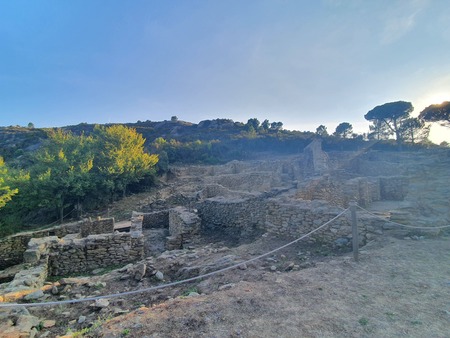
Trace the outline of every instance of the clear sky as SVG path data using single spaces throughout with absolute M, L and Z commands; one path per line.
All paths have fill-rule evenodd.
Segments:
M 366 132 L 368 124 L 362 116 L 374 107 L 387 102 L 401 100 L 413 102 L 416 115 L 427 105 L 450 99 L 450 4 L 448 0 L 181 0 L 160 1 L 144 0 L 76 0 L 70 1 L 52 0 L 0 0 L 0 126 L 25 125 L 32 121 L 38 128 L 82 123 L 135 122 L 139 120 L 162 121 L 176 115 L 179 119 L 196 123 L 204 119 L 227 118 L 244 122 L 253 117 L 283 122 L 286 129 L 315 131 L 318 125 L 325 124 L 331 133 L 340 122 L 351 122 L 357 131 Z

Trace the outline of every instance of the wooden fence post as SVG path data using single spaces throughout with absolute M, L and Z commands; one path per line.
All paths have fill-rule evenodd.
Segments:
M 359 258 L 359 251 L 358 253 L 359 247 L 359 242 L 358 227 L 356 213 L 356 208 L 357 204 L 355 201 L 351 201 L 349 204 L 350 209 L 351 213 L 352 233 L 353 256 L 356 262 L 358 262 Z

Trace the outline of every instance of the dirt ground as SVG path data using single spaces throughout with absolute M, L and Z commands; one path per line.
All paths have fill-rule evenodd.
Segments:
M 101 337 L 262 337 L 430 337 L 443 338 L 450 337 L 450 237 L 428 238 L 420 240 L 408 240 L 382 236 L 361 249 L 359 262 L 355 262 L 350 254 L 326 258 L 315 263 L 313 267 L 297 271 L 273 272 L 261 266 L 249 266 L 247 270 L 230 271 L 219 277 L 223 280 L 228 278 L 235 282 L 211 294 L 188 297 L 177 297 L 159 304 L 138 309 L 104 323 L 94 336 Z M 142 294 L 141 299 L 149 298 L 152 294 Z

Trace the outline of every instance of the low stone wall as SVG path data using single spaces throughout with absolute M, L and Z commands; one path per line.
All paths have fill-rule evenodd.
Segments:
M 144 238 L 141 232 L 133 232 L 131 233 L 117 233 L 93 235 L 80 239 L 63 239 L 51 246 L 49 257 L 49 275 L 65 275 L 91 271 L 99 268 L 116 265 L 122 265 L 144 258 Z
M 408 178 L 404 176 L 384 177 L 361 177 L 345 180 L 340 180 L 328 175 L 309 180 L 309 181 L 298 188 L 297 197 L 307 200 L 325 200 L 336 206 L 347 207 L 350 201 L 354 200 L 361 206 L 366 207 L 373 202 L 383 200 L 402 200 L 406 197 L 408 190 Z
M 54 236 L 51 237 L 37 238 L 30 239 L 26 250 L 23 255 L 25 263 L 27 263 L 27 268 L 17 273 L 12 281 L 7 286 L 4 291 L 6 293 L 35 289 L 39 288 L 43 286 L 48 275 L 48 256 L 51 245 L 58 242 L 58 238 Z
M 101 234 L 110 233 L 114 232 L 114 218 L 100 218 L 95 220 L 87 219 L 82 221 L 81 226 L 81 236 L 84 237 L 95 234 Z
M 273 199 L 266 204 L 267 211 L 266 224 L 267 231 L 274 233 L 298 237 L 307 233 L 326 223 L 339 214 L 342 210 L 338 208 L 334 207 L 323 201 L 295 201 L 283 202 Z M 350 221 L 348 217 L 343 215 L 310 237 L 327 242 L 331 242 L 339 238 L 351 238 L 352 231 Z M 367 231 L 365 223 L 360 222 L 359 227 L 359 232 L 362 244 L 364 241 Z
M 222 233 L 237 240 L 241 240 L 259 233 L 263 231 L 271 233 L 296 237 L 303 235 L 329 221 L 341 212 L 340 208 L 334 207 L 325 201 L 316 200 L 316 201 L 268 199 L 259 198 L 235 200 L 217 198 L 202 201 L 198 207 L 202 223 L 202 231 Z M 344 215 L 311 237 L 329 242 L 342 238 L 350 239 L 352 234 L 349 215 Z M 372 217 L 367 217 L 360 220 L 359 225 L 359 231 L 361 243 L 365 242 L 371 234 L 378 233 L 384 223 Z
M 161 228 L 168 228 L 169 226 L 169 211 L 167 210 L 163 210 L 161 211 L 157 211 L 149 213 L 139 213 L 143 216 L 142 226 L 144 229 Z
M 19 264 L 23 262 L 23 253 L 27 250 L 27 245 L 31 238 L 31 233 L 26 235 L 17 235 L 13 236 L 3 239 L 0 243 L 0 269 L 2 270 L 14 265 Z
M 70 223 L 46 229 L 30 232 L 22 233 L 10 236 L 0 240 L 0 271 L 6 268 L 23 262 L 23 255 L 27 248 L 29 242 L 31 238 L 39 238 L 51 236 L 63 237 L 68 234 L 79 233 L 81 224 L 79 221 L 74 223 Z
M 264 228 L 265 224 L 265 219 L 266 209 L 264 199 L 256 198 L 243 199 L 216 197 L 201 202 L 198 206 L 198 212 L 201 219 L 202 231 L 211 232 L 219 231 L 232 238 L 238 239 L 253 235 L 256 232 Z

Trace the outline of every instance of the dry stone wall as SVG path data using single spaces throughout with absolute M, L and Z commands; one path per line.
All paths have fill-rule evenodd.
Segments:
M 359 206 L 366 207 L 375 201 L 386 200 L 402 200 L 406 197 L 408 190 L 408 178 L 404 176 L 384 177 L 358 177 L 346 180 L 339 180 L 329 175 L 325 175 L 314 179 L 310 179 L 306 184 L 299 186 L 296 196 L 306 200 L 325 200 L 336 206 L 347 207 L 352 200 L 357 202 Z
M 169 226 L 169 211 L 167 210 L 161 210 L 163 211 L 158 211 L 147 213 L 141 213 L 142 217 L 143 217 L 142 226 L 144 229 L 161 228 L 168 228 Z
M 87 237 L 88 235 L 99 234 L 112 233 L 114 230 L 114 218 L 101 218 L 94 220 L 88 219 L 84 220 L 81 224 L 81 236 L 83 237 Z
M 214 232 L 218 231 L 232 238 L 244 238 L 262 230 L 265 224 L 265 203 L 264 199 L 257 198 L 239 199 L 229 199 L 220 197 L 216 197 L 201 202 L 198 206 L 198 210 L 202 225 L 202 230 L 208 232 Z
M 233 238 L 241 240 L 259 233 L 263 231 L 276 234 L 298 237 L 324 224 L 339 214 L 343 210 L 332 206 L 326 201 L 285 200 L 272 198 L 266 199 L 260 198 L 232 200 L 216 198 L 203 201 L 198 207 L 202 222 L 203 231 L 222 233 Z M 342 238 L 350 239 L 352 231 L 349 216 L 342 216 L 331 223 L 320 232 L 311 237 L 330 242 Z M 374 218 L 369 217 L 362 219 L 359 223 L 359 230 L 361 243 L 365 242 L 369 235 L 379 232 L 384 223 Z
M 79 233 L 81 224 L 80 221 L 59 226 L 37 231 L 17 234 L 0 240 L 0 271 L 6 268 L 23 262 L 23 254 L 27 249 L 30 239 L 35 238 L 41 238 L 51 236 L 63 237 L 68 234 Z
M 133 233 L 118 233 L 91 235 L 85 238 L 77 239 L 71 238 L 67 239 L 63 239 L 51 246 L 49 257 L 49 275 L 65 275 L 91 271 L 99 268 L 117 265 L 121 265 L 144 258 L 144 239 L 142 233 Z
M 196 237 L 200 236 L 201 225 L 201 221 L 199 217 L 196 213 L 191 212 L 187 209 L 183 207 L 177 207 L 169 210 L 169 230 L 170 236 L 167 240 L 166 244 L 166 248 L 169 250 L 179 249 L 183 248 L 183 245 L 189 243 Z

